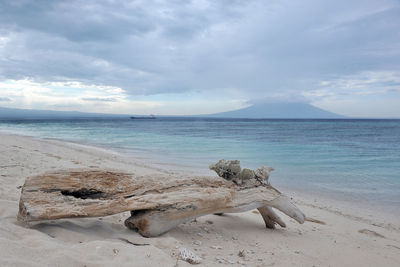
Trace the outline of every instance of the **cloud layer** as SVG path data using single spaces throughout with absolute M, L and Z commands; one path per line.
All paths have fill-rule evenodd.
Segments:
M 390 94 L 399 98 L 400 47 L 400 3 L 396 1 L 379 0 L 375 1 L 319 1 L 313 0 L 295 1 L 258 1 L 254 0 L 218 1 L 110 1 L 78 0 L 64 1 L 16 0 L 12 1 L 0 1 L 0 78 L 3 82 L 27 80 L 50 88 L 61 97 L 70 97 L 74 95 L 82 101 L 109 104 L 122 99 L 105 94 L 98 96 L 101 87 L 118 88 L 123 93 L 125 101 L 169 101 L 179 106 L 178 100 L 171 100 L 168 94 L 190 102 L 197 98 L 209 103 L 211 98 L 223 108 L 229 108 L 223 102 L 244 104 L 258 99 L 312 102 L 340 113 L 334 103 L 359 97 L 364 94 L 374 95 L 378 98 Z M 70 86 L 70 94 L 67 87 L 60 91 L 53 86 L 56 82 L 81 84 L 78 88 L 91 87 L 92 95 L 78 95 L 76 87 Z M 196 112 L 207 113 L 207 108 L 215 112 L 215 108 L 206 106 Z M 12 96 L 0 91 L 0 97 L 13 100 Z M 174 109 L 161 110 L 159 112 L 174 112 Z M 400 109 L 392 111 L 400 116 Z

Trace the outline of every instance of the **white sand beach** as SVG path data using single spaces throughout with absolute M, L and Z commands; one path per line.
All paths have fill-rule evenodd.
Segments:
M 395 216 L 388 218 L 363 217 L 352 212 L 352 207 L 345 210 L 328 208 L 323 200 L 303 197 L 299 194 L 282 191 L 293 197 L 296 205 L 309 217 L 326 223 L 306 222 L 301 225 L 285 215 L 281 214 L 287 224 L 287 228 L 266 229 L 261 216 L 255 210 L 239 214 L 209 215 L 181 225 L 175 229 L 157 238 L 144 238 L 134 231 L 127 229 L 122 222 L 130 215 L 126 213 L 102 218 L 65 219 L 24 225 L 17 221 L 18 206 L 21 187 L 27 177 L 49 171 L 73 168 L 98 168 L 119 170 L 139 174 L 149 174 L 169 171 L 146 165 L 126 156 L 110 151 L 60 141 L 44 140 L 0 133 L 0 266 L 162 266 L 192 266 L 179 258 L 180 248 L 187 248 L 202 258 L 200 266 L 398 266 L 400 262 L 400 237 L 399 218 Z

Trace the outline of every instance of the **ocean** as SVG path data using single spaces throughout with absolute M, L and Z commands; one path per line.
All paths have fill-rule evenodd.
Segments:
M 168 118 L 162 118 L 143 120 L 134 120 L 127 118 L 117 119 L 74 119 L 40 120 L 0 120 L 0 131 L 10 133 L 43 138 L 56 139 L 107 148 L 150 163 L 180 168 L 191 174 L 211 174 L 207 167 L 220 159 L 240 159 L 242 167 L 255 168 L 264 165 L 276 168 L 270 178 L 272 184 L 306 192 L 315 192 L 334 198 L 365 205 L 379 206 L 398 213 L 400 209 L 400 120 L 360 120 L 346 119 L 336 120 L 256 119 Z

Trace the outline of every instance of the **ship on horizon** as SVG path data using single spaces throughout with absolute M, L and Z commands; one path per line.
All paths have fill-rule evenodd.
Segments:
M 131 116 L 130 119 L 156 119 L 155 115 L 152 114 L 148 116 Z

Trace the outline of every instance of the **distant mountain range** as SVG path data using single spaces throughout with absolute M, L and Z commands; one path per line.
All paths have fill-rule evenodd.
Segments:
M 230 118 L 252 118 L 256 119 L 267 118 L 301 118 L 303 119 L 308 118 L 312 119 L 317 118 L 324 118 L 328 119 L 333 118 L 345 118 L 345 116 L 339 115 L 319 108 L 305 103 L 264 103 L 262 104 L 256 104 L 242 109 L 231 111 L 207 115 L 207 117 Z
M 264 104 L 257 104 L 252 106 L 237 110 L 213 114 L 193 116 L 194 117 L 204 117 L 227 118 L 252 118 L 256 119 L 265 118 L 325 118 L 346 118 L 343 116 L 329 112 L 305 103 L 266 103 Z M 72 119 L 77 118 L 119 118 L 128 117 L 131 115 L 123 114 L 115 114 L 93 113 L 70 111 L 60 111 L 40 110 L 5 108 L 0 107 L 0 119 L 47 119 L 70 118 Z M 165 116 L 156 116 L 159 117 L 167 117 Z
M 91 113 L 72 111 L 62 111 L 42 110 L 24 109 L 8 108 L 0 107 L 0 119 L 46 119 L 69 118 L 106 118 L 125 117 L 129 115 L 108 114 L 100 113 Z

